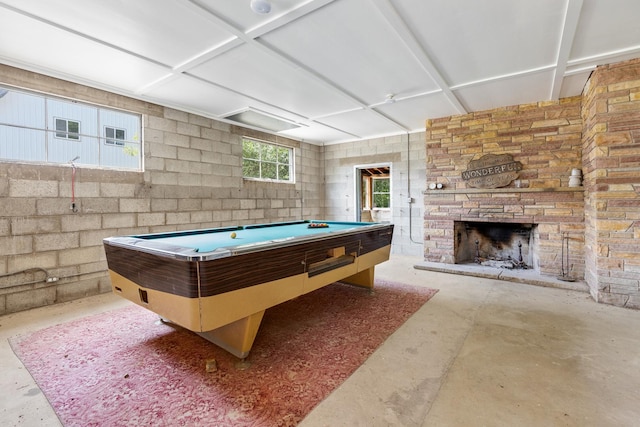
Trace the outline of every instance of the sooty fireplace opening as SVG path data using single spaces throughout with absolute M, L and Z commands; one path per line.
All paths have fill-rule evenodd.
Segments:
M 533 224 L 485 222 L 471 222 L 455 221 L 454 226 L 454 251 L 456 264 L 469 264 L 473 263 L 485 266 L 513 269 L 537 269 L 539 261 L 536 251 L 537 245 L 537 226 Z

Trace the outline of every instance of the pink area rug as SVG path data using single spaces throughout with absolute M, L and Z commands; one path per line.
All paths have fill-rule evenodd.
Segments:
M 267 310 L 248 361 L 250 366 L 243 370 L 237 368 L 238 359 L 191 332 L 162 323 L 156 314 L 135 305 L 55 326 L 11 339 L 12 347 L 48 399 L 62 423 L 69 426 L 294 426 L 362 364 L 382 342 L 438 291 L 432 289 L 377 281 L 374 293 L 364 289 L 336 283 Z M 216 361 L 217 370 L 205 369 L 207 361 Z

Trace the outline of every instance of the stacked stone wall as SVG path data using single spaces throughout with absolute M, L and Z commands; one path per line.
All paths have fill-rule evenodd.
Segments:
M 584 124 L 584 163 L 586 198 L 586 212 L 587 280 L 590 286 L 592 296 L 598 301 L 621 306 L 640 308 L 640 208 L 640 59 L 599 67 L 592 75 L 585 89 L 582 113 Z
M 442 184 L 442 189 L 425 191 L 425 261 L 454 263 L 454 221 L 499 222 L 537 224 L 539 236 L 539 270 L 542 274 L 557 275 L 561 272 L 563 235 L 568 235 L 570 240 L 569 263 L 571 276 L 578 279 L 584 278 L 584 197 L 582 188 L 568 187 L 572 169 L 582 167 L 582 141 L 581 97 L 573 97 L 554 102 L 544 102 L 508 107 L 427 121 L 426 135 L 427 183 Z M 517 180 L 502 188 L 492 189 L 471 188 L 462 177 L 470 162 L 488 154 L 508 154 L 523 165 Z

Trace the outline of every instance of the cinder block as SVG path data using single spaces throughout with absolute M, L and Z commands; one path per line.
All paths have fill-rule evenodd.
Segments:
M 77 231 L 84 230 L 91 230 L 100 229 L 102 221 L 102 215 L 98 214 L 88 215 L 75 215 L 65 215 L 61 217 L 61 226 L 63 232 Z
M 82 280 L 75 282 L 59 284 L 56 288 L 56 301 L 57 303 L 69 301 L 89 296 L 100 294 L 100 279 L 93 278 L 88 280 Z
M 58 257 L 60 267 L 75 266 L 82 264 L 90 263 L 98 261 L 103 257 L 104 249 L 102 245 L 98 246 L 86 247 L 60 251 Z
M 55 286 L 50 286 L 44 288 L 28 290 L 20 292 L 5 295 L 5 310 L 7 313 L 11 313 L 25 310 L 43 306 L 50 305 L 56 302 L 56 291 Z
M 42 181 L 33 179 L 9 179 L 9 196 L 13 198 L 36 197 L 55 197 L 59 196 L 58 181 Z
M 126 214 L 107 214 L 102 216 L 102 228 L 107 229 L 114 229 L 131 227 L 135 227 L 136 223 L 136 215 L 132 213 L 128 213 Z

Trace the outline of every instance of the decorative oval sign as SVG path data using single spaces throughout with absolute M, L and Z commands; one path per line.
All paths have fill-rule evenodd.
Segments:
M 487 154 L 476 160 L 470 161 L 466 170 L 462 172 L 462 177 L 470 187 L 479 188 L 497 188 L 507 186 L 518 177 L 518 173 L 522 168 L 521 162 L 513 160 L 513 156 L 509 154 L 503 154 L 499 155 L 491 154 Z

